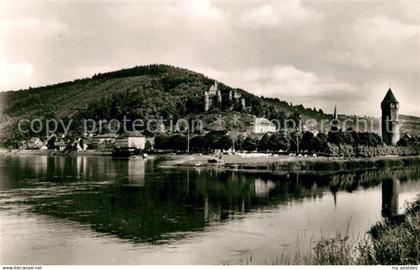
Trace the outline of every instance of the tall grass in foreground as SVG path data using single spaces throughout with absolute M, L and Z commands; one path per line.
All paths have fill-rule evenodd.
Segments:
M 365 239 L 361 241 L 352 240 L 348 235 L 338 235 L 333 238 L 327 239 L 321 239 L 315 246 L 311 252 L 309 259 L 306 263 L 312 264 L 335 265 L 367 264 L 394 265 L 416 265 L 420 264 L 420 200 L 416 200 L 415 202 L 408 204 L 405 214 L 396 216 L 374 225 L 370 231 L 371 239 Z
M 372 237 L 372 243 L 369 247 L 365 247 L 363 258 L 368 264 L 420 264 L 420 199 L 414 202 L 409 204 L 405 213 L 405 214 L 394 217 L 383 222 L 379 223 L 372 227 L 371 231 Z
M 348 235 L 348 228 L 345 234 L 338 233 L 335 237 L 329 238 L 323 238 L 315 243 L 308 253 L 302 253 L 299 248 L 293 255 L 284 251 L 273 261 L 267 261 L 266 264 L 301 264 L 324 265 L 416 265 L 420 264 L 420 198 L 414 202 L 408 204 L 405 213 L 388 219 L 373 226 L 369 232 L 371 237 L 367 236 L 362 239 L 353 238 Z

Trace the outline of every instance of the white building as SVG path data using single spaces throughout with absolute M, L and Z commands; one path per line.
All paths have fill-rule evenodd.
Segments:
M 115 147 L 116 139 L 118 138 L 118 134 L 116 133 L 106 133 L 104 134 L 98 134 L 92 137 L 91 144 L 92 148 L 97 150 L 100 151 L 104 152 L 113 151 L 111 150 Z
M 271 132 L 276 132 L 276 127 L 272 122 L 265 118 L 254 118 L 253 124 L 252 127 L 252 132 L 257 134 L 261 134 Z
M 145 147 L 146 141 L 146 137 L 140 133 L 138 132 L 128 132 L 123 134 L 116 139 L 116 147 L 119 148 L 129 148 L 144 149 Z
M 36 149 L 40 149 L 45 145 L 39 138 L 35 137 L 29 139 L 26 145 L 26 149 L 32 149 L 32 150 Z

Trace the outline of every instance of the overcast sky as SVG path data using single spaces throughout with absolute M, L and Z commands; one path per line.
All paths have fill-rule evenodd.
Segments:
M 400 113 L 420 115 L 419 24 L 420 2 L 416 0 L 410 1 L 268 1 L 178 1 L 174 0 L 158 1 L 7 1 L 0 0 L 0 91 L 13 90 L 70 80 L 125 67 L 155 63 L 165 63 L 198 71 L 234 87 L 239 87 L 258 95 L 270 96 L 331 112 L 335 103 L 340 113 L 380 116 L 380 103 L 390 83 L 401 106 Z

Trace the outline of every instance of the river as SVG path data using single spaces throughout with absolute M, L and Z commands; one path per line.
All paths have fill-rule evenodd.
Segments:
M 304 174 L 292 173 L 279 175 L 257 172 L 246 172 L 191 168 L 158 168 L 152 159 L 114 160 L 110 157 L 12 156 L 0 157 L 0 263 L 5 264 L 269 264 L 282 263 L 286 256 L 307 253 L 317 239 L 347 233 L 356 238 L 363 238 L 370 227 L 385 217 L 403 211 L 405 202 L 415 199 L 420 192 L 420 167 L 407 167 L 395 170 L 361 171 L 350 173 L 320 173 Z

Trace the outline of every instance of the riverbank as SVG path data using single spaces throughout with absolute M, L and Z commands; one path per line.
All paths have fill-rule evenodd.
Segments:
M 33 150 L 21 150 L 15 149 L 11 150 L 7 149 L 0 149 L 0 156 L 3 155 L 56 155 L 68 155 L 89 156 L 111 156 L 113 152 L 105 152 L 93 150 L 77 151 L 79 152 L 64 153 L 61 151 L 45 149 Z
M 404 214 L 389 218 L 373 226 L 370 231 L 371 238 L 358 242 L 353 242 L 349 236 L 344 236 L 338 235 L 334 238 L 328 239 L 323 239 L 316 244 L 312 251 L 310 259 L 310 264 L 336 265 L 420 265 L 420 199 L 414 202 L 409 204 Z
M 298 171 L 347 171 L 367 169 L 396 168 L 411 165 L 415 165 L 420 164 L 420 156 L 394 156 L 367 158 L 341 158 L 319 157 L 304 157 L 264 154 L 248 154 L 224 155 L 220 158 L 213 155 L 205 155 L 194 154 L 190 155 L 178 155 L 166 156 L 162 159 L 161 166 L 174 167 L 222 167 L 227 169 L 244 170 L 253 170 L 275 172 Z
M 238 153 L 234 154 L 217 156 L 216 155 L 190 154 L 157 154 L 156 156 L 160 167 L 189 167 L 212 168 L 222 168 L 228 170 L 260 171 L 277 173 L 294 171 L 305 172 L 327 172 L 363 170 L 369 169 L 398 168 L 411 165 L 420 165 L 420 155 L 416 156 L 389 156 L 365 158 L 347 158 L 307 156 L 294 156 L 273 154 L 257 153 Z M 81 156 L 111 156 L 112 152 L 103 152 L 94 150 L 90 150 L 67 153 L 63 153 L 55 150 L 16 150 L 0 149 L 0 156 L 15 155 L 58 155 Z
M 311 265 L 420 265 L 420 196 L 418 199 L 408 204 L 404 213 L 384 220 L 372 226 L 368 232 L 364 232 L 362 237 L 358 236 L 356 237 L 349 235 L 347 231 L 344 233 L 337 233 L 334 237 L 328 238 L 323 238 L 318 241 L 313 242 L 313 247 L 306 253 L 299 250 L 291 254 L 283 251 L 272 264 Z

